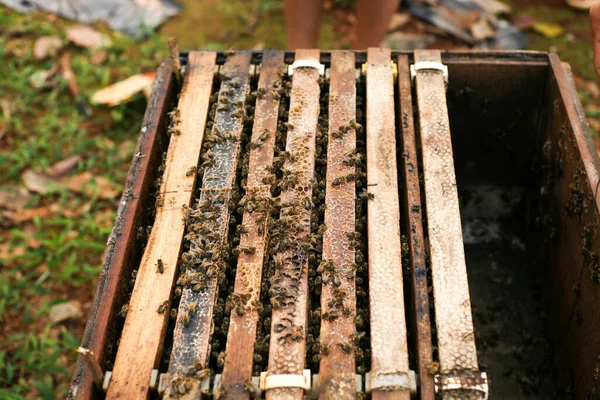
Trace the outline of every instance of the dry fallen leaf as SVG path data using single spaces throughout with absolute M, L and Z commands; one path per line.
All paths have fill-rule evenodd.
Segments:
M 0 207 L 3 208 L 14 210 L 20 209 L 24 207 L 30 199 L 31 197 L 25 188 L 20 186 L 2 186 L 0 189 Z
M 397 30 L 405 25 L 409 22 L 411 18 L 410 14 L 406 13 L 394 13 L 391 18 L 389 23 L 387 27 L 387 32 L 392 32 Z
M 511 22 L 514 27 L 520 30 L 525 31 L 529 30 L 533 28 L 536 22 L 534 18 L 526 14 L 521 14 L 513 18 Z
M 81 302 L 73 300 L 68 302 L 55 305 L 51 307 L 49 314 L 49 319 L 54 323 L 60 323 L 69 320 L 75 320 L 79 319 L 83 317 L 83 312 L 81 308 Z
M 77 25 L 68 29 L 66 33 L 67 38 L 76 45 L 90 49 L 105 47 L 109 47 L 111 43 L 110 37 L 90 27 L 83 25 Z
M 9 243 L 2 243 L 4 244 L 0 244 L 0 259 L 12 258 L 24 255 L 25 253 L 25 249 L 23 246 L 15 247 L 11 248 Z
M 43 195 L 60 190 L 61 186 L 59 182 L 44 174 L 38 173 L 28 169 L 21 176 L 23 183 L 28 190 L 39 193 Z
M 84 172 L 68 178 L 64 180 L 68 188 L 75 192 L 90 196 L 97 196 L 104 199 L 114 199 L 120 192 L 113 188 L 109 181 L 105 178 L 101 176 L 96 176 L 90 172 Z
M 70 173 L 77 165 L 81 159 L 81 155 L 73 155 L 65 159 L 56 163 L 49 168 L 47 172 L 50 177 L 57 178 L 63 177 Z
M 497 32 L 494 28 L 490 23 L 486 17 L 482 17 L 475 23 L 471 25 L 470 29 L 473 37 L 478 41 L 486 39 L 495 37 Z
M 33 53 L 35 58 L 39 60 L 44 59 L 48 57 L 55 56 L 60 49 L 63 45 L 62 41 L 59 37 L 55 36 L 43 36 L 36 39 L 34 44 Z
M 559 24 L 553 23 L 537 22 L 533 27 L 534 31 L 540 34 L 549 39 L 553 39 L 558 37 L 562 35 L 564 31 L 563 27 Z
M 47 206 L 25 209 L 21 209 L 14 211 L 6 211 L 2 213 L 3 216 L 11 220 L 15 223 L 20 223 L 31 220 L 36 217 L 43 219 L 48 218 L 55 216 L 59 212 L 60 208 L 59 204 L 54 203 Z
M 14 55 L 16 57 L 23 57 L 25 54 L 29 46 L 27 42 L 19 38 L 15 39 L 12 39 L 8 41 L 5 46 L 6 53 Z
M 56 74 L 58 70 L 57 64 L 54 64 L 50 69 L 46 70 L 41 70 L 37 71 L 31 75 L 30 74 L 29 80 L 32 87 L 36 88 L 40 88 L 48 86 L 53 86 L 53 82 L 50 81 Z
M 131 99 L 136 94 L 141 91 L 150 91 L 156 75 L 153 73 L 145 73 L 143 74 L 138 74 L 109 86 L 95 92 L 91 99 L 91 102 L 97 104 L 104 104 L 110 106 L 115 106 L 123 103 Z
M 90 56 L 90 62 L 94 65 L 100 65 L 104 63 L 107 59 L 108 57 L 108 53 L 105 49 L 101 49 L 96 51 Z

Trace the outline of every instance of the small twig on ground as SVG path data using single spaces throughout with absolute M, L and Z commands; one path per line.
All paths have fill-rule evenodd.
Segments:
M 170 53 L 170 57 L 173 71 L 177 82 L 180 86 L 182 84 L 181 67 L 179 56 L 179 48 L 177 38 L 171 37 L 168 42 L 169 46 Z
M 94 382 L 98 388 L 102 389 L 103 383 L 104 375 L 100 366 L 94 354 L 91 350 L 81 347 L 80 346 L 77 350 L 78 353 L 81 354 L 87 366 L 90 368 Z

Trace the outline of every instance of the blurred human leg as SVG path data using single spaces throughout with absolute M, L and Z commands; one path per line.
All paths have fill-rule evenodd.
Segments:
M 321 0 L 286 0 L 285 5 L 285 14 L 288 43 L 288 48 L 293 49 L 301 49 L 316 48 L 318 39 L 321 8 Z
M 596 72 L 600 77 L 600 1 L 590 8 L 590 16 L 593 39 L 594 67 Z
M 392 16 L 399 6 L 401 0 L 358 0 L 357 9 L 357 35 L 353 47 L 358 50 L 363 50 L 369 47 L 378 47 L 385 35 L 387 27 Z

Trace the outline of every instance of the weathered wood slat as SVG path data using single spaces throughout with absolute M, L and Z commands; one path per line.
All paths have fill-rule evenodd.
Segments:
M 286 149 L 291 155 L 284 164 L 283 190 L 281 196 L 281 205 L 280 222 L 285 225 L 286 243 L 279 243 L 280 249 L 276 255 L 277 265 L 274 277 L 271 282 L 271 302 L 273 306 L 268 369 L 268 375 L 294 374 L 301 375 L 306 363 L 306 352 L 308 269 L 308 253 L 305 247 L 310 230 L 311 212 L 310 207 L 304 207 L 306 200 L 311 201 L 314 175 L 316 135 L 319 111 L 319 72 L 313 68 L 298 68 L 293 75 Z M 266 399 L 303 399 L 304 391 L 298 388 L 279 388 L 266 391 Z M 319 61 L 319 50 L 297 50 L 296 60 L 305 59 Z
M 165 133 L 165 125 L 161 123 L 166 116 L 174 96 L 175 87 L 170 64 L 166 61 L 159 67 L 142 125 L 141 132 L 129 172 L 129 177 L 124 190 L 104 261 L 103 271 L 98 283 L 96 294 L 89 319 L 82 340 L 81 346 L 91 350 L 98 359 L 100 365 L 104 366 L 108 344 L 112 341 L 116 341 L 116 316 L 126 297 L 121 282 L 129 276 L 141 252 L 135 245 L 136 234 L 135 227 L 142 223 L 145 210 L 144 205 L 148 199 L 152 182 L 155 175 L 153 171 L 159 162 L 161 153 L 160 148 L 161 138 Z M 92 398 L 93 388 L 93 380 L 81 355 L 77 362 L 68 398 L 87 399 Z
M 230 213 L 229 204 L 235 184 L 236 171 L 240 156 L 240 139 L 242 134 L 244 121 L 244 103 L 249 90 L 249 70 L 251 58 L 249 53 L 238 53 L 228 57 L 220 72 L 222 79 L 215 119 L 210 138 L 213 161 L 205 167 L 200 198 L 191 210 L 191 218 L 202 226 L 198 229 L 191 228 L 189 258 L 186 262 L 186 276 L 191 278 L 184 285 L 175 328 L 166 389 L 164 398 L 199 398 L 202 370 L 208 367 L 215 300 L 218 293 L 218 280 L 225 271 L 225 254 L 222 252 L 227 243 Z
M 546 114 L 541 129 L 548 136 L 540 149 L 546 157 L 552 174 L 547 180 L 550 184 L 548 188 L 549 204 L 548 209 L 539 220 L 538 230 L 549 242 L 548 253 L 549 268 L 543 270 L 545 276 L 544 287 L 550 295 L 546 297 L 550 309 L 555 311 L 548 316 L 550 331 L 554 342 L 553 351 L 563 369 L 558 374 L 562 382 L 571 384 L 573 396 L 577 398 L 593 397 L 593 393 L 600 391 L 600 382 L 594 374 L 584 373 L 572 374 L 572 370 L 593 371 L 600 357 L 600 312 L 597 307 L 600 300 L 599 273 L 600 236 L 598 232 L 600 217 L 600 188 L 598 167 L 600 163 L 594 144 L 590 143 L 587 122 L 581 106 L 576 99 L 577 91 L 571 77 L 556 55 L 550 55 L 550 67 L 547 92 Z
M 416 83 L 423 165 L 426 207 L 434 297 L 440 369 L 442 374 L 464 371 L 477 371 L 478 367 L 464 250 L 450 130 L 443 74 L 439 71 L 424 70 L 417 72 Z M 415 51 L 415 62 L 427 61 L 441 62 L 440 51 Z
M 399 56 L 398 61 L 399 119 L 401 127 L 402 149 L 402 167 L 404 171 L 405 184 L 404 197 L 407 219 L 412 281 L 411 309 L 413 314 L 414 328 L 416 335 L 415 341 L 417 349 L 417 363 L 420 386 L 420 399 L 425 400 L 433 400 L 435 395 L 432 375 L 429 371 L 432 364 L 433 357 L 427 275 L 425 257 L 418 161 L 413 111 L 412 89 L 408 56 Z
M 173 283 L 184 232 L 184 224 L 181 213 L 181 206 L 190 204 L 196 179 L 194 174 L 187 176 L 185 171 L 198 164 L 212 86 L 216 52 L 191 52 L 188 61 L 188 69 L 178 107 L 181 119 L 179 135 L 173 135 L 169 146 L 161 190 L 162 206 L 157 207 L 156 218 L 139 268 L 115 362 L 112 379 L 107 395 L 108 399 L 145 397 L 148 392 L 151 372 L 159 361 L 169 311 L 157 312 L 162 303 L 170 301 Z M 165 267 L 163 273 L 156 272 L 159 259 Z
M 403 288 L 400 233 L 399 199 L 396 154 L 396 137 L 394 103 L 394 81 L 390 50 L 384 49 L 368 48 L 366 78 L 367 94 L 367 190 L 375 196 L 368 203 L 368 241 L 370 328 L 372 358 L 371 367 L 371 378 L 375 379 L 393 374 L 408 374 L 409 368 Z M 410 399 L 409 390 L 382 390 L 378 389 L 373 391 L 373 399 Z
M 352 235 L 355 231 L 355 181 L 346 177 L 355 175 L 355 167 L 343 161 L 356 151 L 356 104 L 355 67 L 354 54 L 350 52 L 333 52 L 331 57 L 329 111 L 329 136 L 327 158 L 326 209 L 324 218 L 325 228 L 323 239 L 323 259 L 321 266 L 323 282 L 321 298 L 322 315 L 330 316 L 321 320 L 320 342 L 327 350 L 321 352 L 321 358 L 319 370 L 319 393 L 321 398 L 333 399 L 344 398 L 354 398 L 356 394 L 355 354 L 353 348 L 354 336 L 356 329 L 354 320 L 356 312 L 355 273 L 355 254 Z
M 265 94 L 257 98 L 249 159 L 249 167 L 245 203 L 252 203 L 254 211 L 248 211 L 244 213 L 242 224 L 245 229 L 240 238 L 240 248 L 255 248 L 254 253 L 240 253 L 238 260 L 234 291 L 235 309 L 231 312 L 224 367 L 221 384 L 225 390 L 222 399 L 248 399 L 251 394 L 245 383 L 252 379 L 253 357 L 258 319 L 257 305 L 260 301 L 262 273 L 267 240 L 268 225 L 271 197 L 270 186 L 263 183 L 263 179 L 269 174 L 269 169 L 273 164 L 275 139 L 277 131 L 279 98 L 273 95 L 276 82 L 282 83 L 280 73 L 284 67 L 282 51 L 265 51 L 262 62 L 261 72 L 258 84 L 259 90 L 264 90 Z M 259 205 L 255 210 L 254 205 Z

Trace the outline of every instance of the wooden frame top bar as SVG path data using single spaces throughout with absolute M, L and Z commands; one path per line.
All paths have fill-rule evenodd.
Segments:
M 198 164 L 213 82 L 213 72 L 216 60 L 216 52 L 191 52 L 190 57 L 178 107 L 181 119 L 179 135 L 172 135 L 169 147 L 161 189 L 162 205 L 157 207 L 156 218 L 139 268 L 115 362 L 111 383 L 108 390 L 107 399 L 144 397 L 148 393 L 151 373 L 159 361 L 169 310 L 168 306 L 161 312 L 157 312 L 161 306 L 170 302 L 175 274 L 185 228 L 181 210 L 182 205 L 190 205 L 197 175 L 186 176 L 187 169 Z M 162 273 L 156 272 L 159 259 L 165 267 Z
M 366 75 L 367 97 L 367 190 L 374 195 L 373 199 L 368 201 L 368 241 L 369 293 L 372 361 L 371 366 L 371 379 L 383 378 L 388 375 L 403 375 L 408 377 L 409 371 L 407 332 L 405 316 L 400 231 L 400 213 L 396 151 L 396 136 L 394 98 L 394 75 L 391 63 L 391 53 L 389 49 L 368 48 Z M 373 390 L 373 399 L 395 398 L 410 400 L 410 391 L 406 389 L 395 389 L 387 387 Z
M 319 112 L 319 99 L 320 91 L 318 70 L 310 68 L 299 68 L 293 74 L 286 148 L 293 158 L 288 159 L 284 165 L 284 174 L 293 177 L 293 183 L 282 190 L 280 221 L 286 224 L 286 235 L 290 237 L 291 244 L 282 248 L 276 255 L 279 265 L 275 271 L 277 283 L 271 285 L 274 295 L 270 298 L 273 306 L 267 378 L 274 375 L 295 375 L 302 376 L 306 363 L 306 346 L 308 291 L 308 252 L 303 248 L 311 228 L 311 210 L 293 205 L 294 201 L 301 205 L 305 198 L 311 199 L 315 162 L 316 134 Z M 266 399 L 303 399 L 305 390 L 299 388 L 267 388 Z M 299 50 L 296 54 L 296 59 L 319 60 L 319 50 Z
M 332 53 L 330 76 L 329 114 L 329 135 L 327 157 L 326 209 L 324 218 L 325 230 L 323 237 L 322 276 L 321 310 L 331 315 L 336 314 L 335 320 L 321 318 L 320 343 L 329 350 L 321 352 L 319 372 L 319 394 L 323 399 L 352 398 L 356 396 L 356 368 L 353 338 L 356 331 L 354 319 L 356 314 L 355 261 L 355 253 L 352 237 L 355 231 L 355 200 L 356 196 L 355 181 L 345 178 L 356 173 L 356 167 L 344 164 L 345 157 L 356 152 L 356 124 L 351 122 L 356 120 L 356 91 L 354 54 L 350 52 Z M 338 185 L 332 184 L 336 179 L 344 182 Z M 340 302 L 340 295 L 335 293 L 345 293 Z
M 279 51 L 265 51 L 258 86 L 258 90 L 265 90 L 265 94 L 257 99 L 250 151 L 246 193 L 246 199 L 250 201 L 263 202 L 263 207 L 252 212 L 246 211 L 243 216 L 242 226 L 246 232 L 240 237 L 240 248 L 256 248 L 253 253 L 239 255 L 233 296 L 241 302 L 230 314 L 230 326 L 227 338 L 225 361 L 222 377 L 222 386 L 225 390 L 223 399 L 247 399 L 252 395 L 246 383 L 252 379 L 253 363 L 257 326 L 259 315 L 257 307 L 260 301 L 264 259 L 266 250 L 271 196 L 270 185 L 264 185 L 263 180 L 269 172 L 269 168 L 273 165 L 274 151 L 278 122 L 279 99 L 274 94 L 272 85 L 282 80 L 279 71 L 283 70 L 283 53 Z
M 436 319 L 439 359 L 442 374 L 463 370 L 478 371 L 478 364 L 464 250 L 450 130 L 443 75 L 437 71 L 419 71 L 416 77 L 416 85 L 422 153 L 427 217 Z M 439 51 L 416 50 L 415 55 L 415 62 L 427 61 L 442 62 Z

